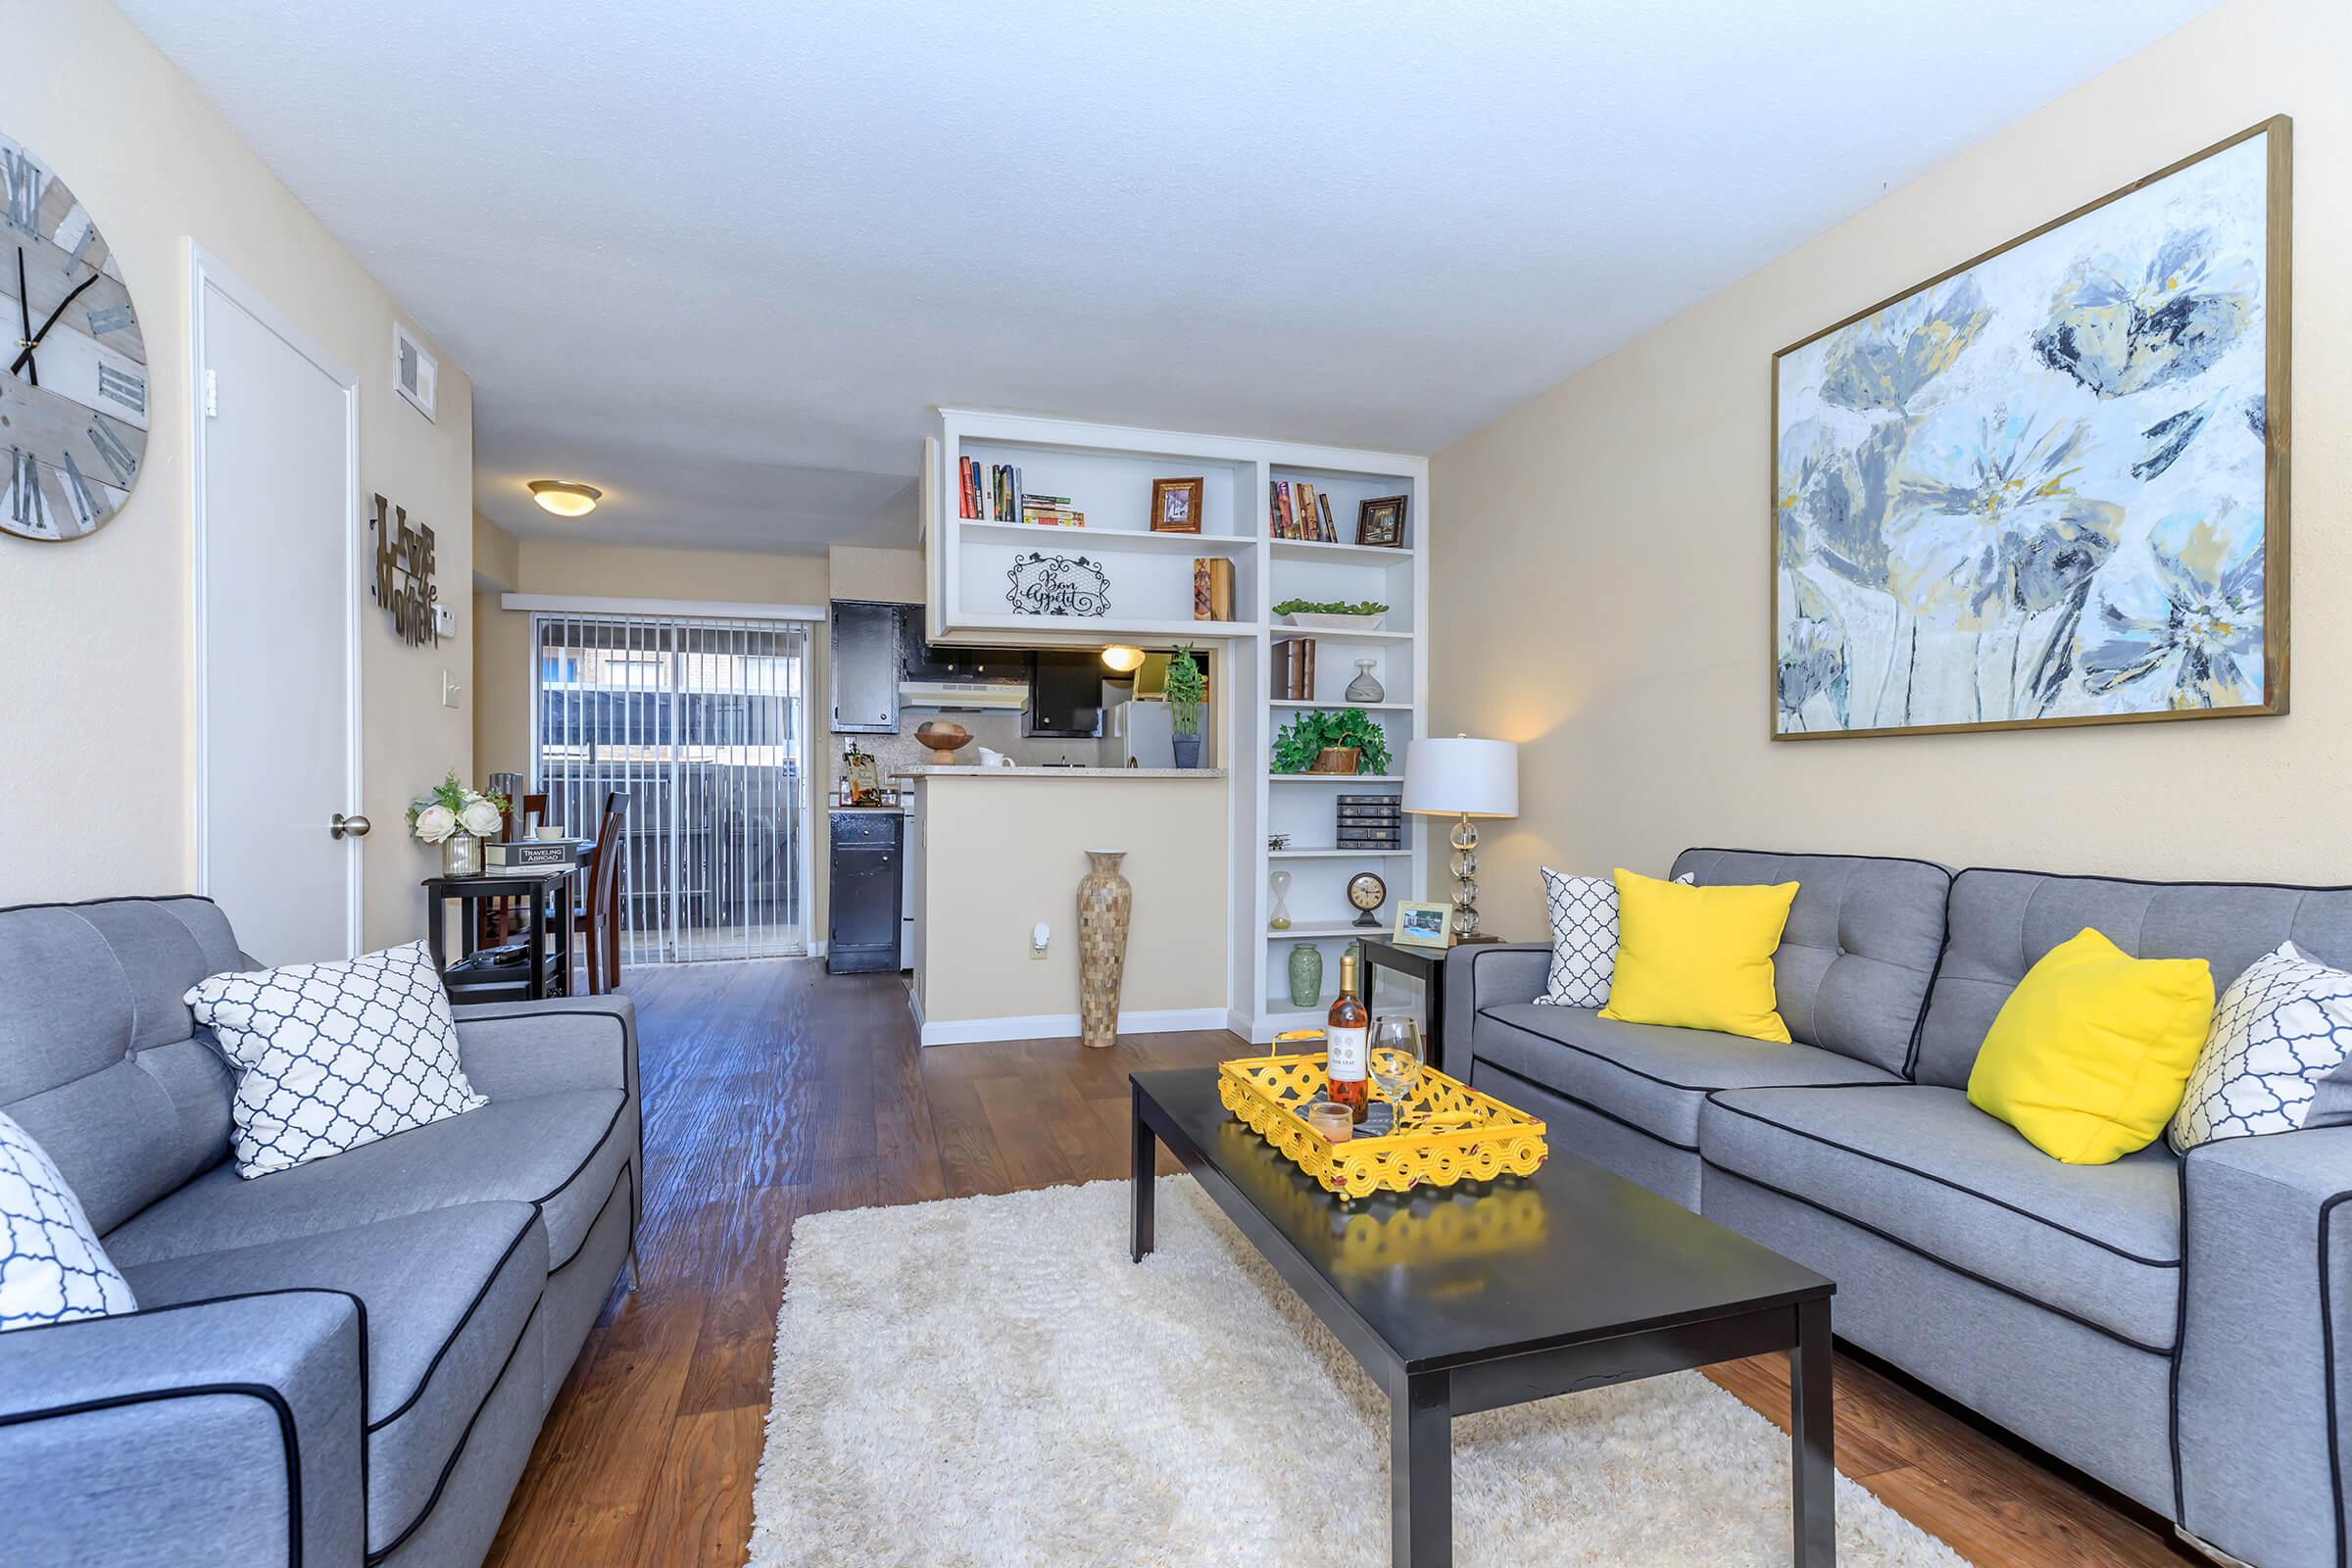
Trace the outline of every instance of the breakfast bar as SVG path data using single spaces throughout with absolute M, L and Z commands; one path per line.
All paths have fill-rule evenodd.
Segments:
M 1229 791 L 1223 769 L 944 765 L 907 767 L 895 776 L 912 786 L 907 829 L 915 910 L 910 1000 L 926 1046 L 1002 1039 L 1054 1038 L 1078 1035 L 1079 960 L 1074 898 L 1091 851 L 1125 851 L 1121 868 L 1134 892 L 1119 1021 L 1122 1033 L 1226 1027 Z

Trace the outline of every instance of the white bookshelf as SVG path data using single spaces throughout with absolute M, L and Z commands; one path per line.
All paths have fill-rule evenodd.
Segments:
M 1271 774 L 1275 731 L 1306 711 L 1361 707 L 1380 728 L 1398 771 L 1407 742 L 1426 733 L 1429 488 L 1424 458 L 1294 443 L 1144 429 L 982 410 L 941 408 L 926 445 L 922 495 L 928 634 L 933 642 L 1099 648 L 1117 641 L 1161 648 L 1185 640 L 1213 645 L 1210 742 L 1202 763 L 1228 769 L 1228 1017 L 1231 1028 L 1256 1043 L 1322 1018 L 1337 989 L 1341 954 L 1361 929 L 1344 891 L 1357 871 L 1377 871 L 1389 888 L 1374 935 L 1393 928 L 1395 902 L 1417 897 L 1427 882 L 1428 827 L 1408 817 L 1400 850 L 1337 849 L 1337 793 L 1399 795 L 1401 775 Z M 1404 548 L 1272 539 L 1268 519 L 1269 489 L 1276 480 L 1305 481 L 1330 498 L 1336 528 L 1351 541 L 1361 501 L 1397 494 L 1408 497 Z M 1109 578 L 1109 612 L 1097 618 L 1013 613 L 1004 596 L 1013 556 L 1036 550 L 1089 557 Z M 1018 466 L 1025 492 L 1068 497 L 1089 518 L 1084 529 L 960 517 L 960 458 Z M 1382 630 L 1334 632 L 1288 626 L 1270 608 L 1291 598 L 1389 604 Z M 1201 534 L 1155 533 L 1148 525 L 1152 479 L 1199 476 L 1203 482 Z M 1193 561 L 1207 556 L 1234 563 L 1234 619 L 1209 623 L 1192 618 Z M 1278 646 L 1300 637 L 1317 642 L 1316 687 L 1310 699 L 1275 698 Z M 1288 997 L 1288 957 L 1303 942 L 1323 950 L 1323 987 L 1314 1007 L 1294 1007 Z M 1380 704 L 1349 705 L 1343 695 L 1364 658 L 1385 689 Z M 1289 930 L 1269 930 L 1272 870 L 1290 872 Z M 1289 850 L 1268 850 L 1271 833 L 1290 833 Z

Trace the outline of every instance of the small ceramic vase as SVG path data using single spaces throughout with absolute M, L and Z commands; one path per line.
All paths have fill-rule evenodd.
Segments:
M 1301 1008 L 1312 1007 L 1320 1000 L 1324 963 L 1319 948 L 1311 942 L 1300 942 L 1293 945 L 1288 963 L 1288 977 L 1290 997 L 1294 1005 Z
M 1376 704 L 1385 700 L 1385 689 L 1372 673 L 1377 661 L 1367 658 L 1354 661 L 1357 676 L 1345 688 L 1345 697 L 1348 702 L 1361 704 Z

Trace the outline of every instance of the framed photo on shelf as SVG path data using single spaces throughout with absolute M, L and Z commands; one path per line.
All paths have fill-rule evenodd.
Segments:
M 1451 905 L 1442 902 L 1407 902 L 1398 903 L 1393 938 L 1396 945 L 1444 950 L 1452 946 L 1450 926 Z
M 1399 495 L 1366 500 L 1360 503 L 1355 543 L 1359 545 L 1402 549 L 1404 542 L 1408 497 Z
M 1203 481 L 1200 477 L 1153 479 L 1150 525 L 1151 531 L 1193 534 L 1201 533 Z

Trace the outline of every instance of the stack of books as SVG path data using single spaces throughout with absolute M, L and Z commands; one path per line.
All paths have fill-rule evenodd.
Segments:
M 1002 464 L 985 466 L 976 458 L 963 458 L 958 460 L 961 473 L 959 514 L 963 518 L 990 521 L 1011 521 L 1017 518 L 1021 472 L 1016 466 Z
M 1023 493 L 1020 497 L 1020 521 L 1026 524 L 1050 526 L 1086 527 L 1085 514 L 1074 510 L 1070 498 Z
M 1343 849 L 1396 850 L 1403 848 L 1403 823 L 1399 797 L 1392 795 L 1342 794 L 1337 797 L 1336 846 Z
M 983 465 L 978 459 L 960 458 L 959 515 L 964 519 L 1004 522 L 1015 521 L 1039 525 L 1085 527 L 1085 514 L 1075 510 L 1069 497 L 1032 494 L 1022 490 L 1022 469 L 1010 464 Z
M 1282 687 L 1282 698 L 1288 701 L 1313 701 L 1315 676 L 1315 641 L 1309 638 L 1295 638 L 1276 644 L 1276 677 Z
M 1338 542 L 1338 536 L 1328 495 L 1318 493 L 1310 482 L 1276 480 L 1271 482 L 1269 525 L 1270 537 L 1285 540 Z
M 485 873 L 495 876 L 540 876 L 557 871 L 576 870 L 579 863 L 576 844 L 569 841 L 518 840 L 487 843 L 483 848 Z

